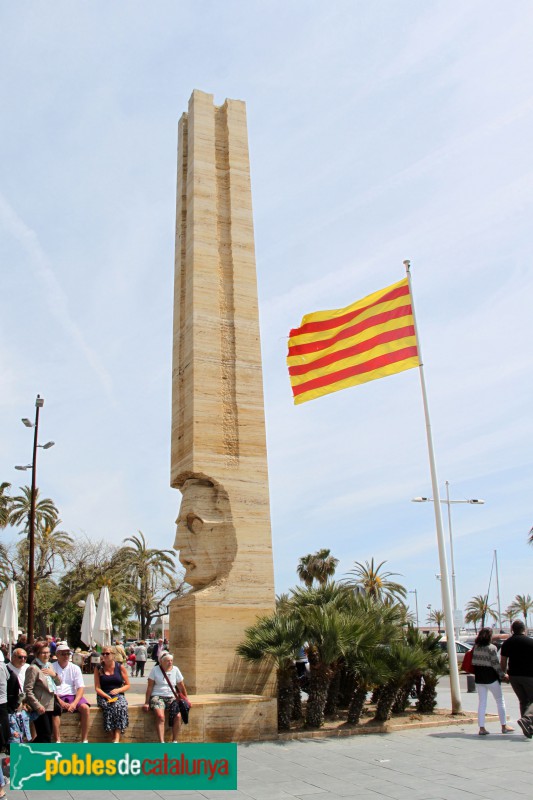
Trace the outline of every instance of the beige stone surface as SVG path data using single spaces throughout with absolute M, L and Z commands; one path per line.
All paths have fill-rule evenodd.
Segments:
M 274 698 L 249 695 L 230 695 L 219 694 L 191 696 L 192 706 L 188 725 L 181 725 L 180 742 L 210 742 L 253 741 L 270 738 L 277 729 L 277 706 Z M 153 713 L 143 711 L 142 706 L 145 697 L 129 695 L 129 726 L 121 738 L 122 742 L 157 742 L 157 737 Z M 103 728 L 103 719 L 101 710 L 94 704 L 90 710 L 89 742 L 103 742 L 110 741 L 110 735 L 106 734 Z M 65 742 L 73 742 L 81 740 L 78 714 L 63 714 L 61 721 L 61 739 Z M 166 719 L 165 728 L 165 741 L 171 741 L 171 730 Z M 96 702 L 87 692 L 87 700 Z
M 233 654 L 247 627 L 275 606 L 260 343 L 250 173 L 245 103 L 228 99 L 220 108 L 214 105 L 213 96 L 195 90 L 179 124 L 172 399 L 171 485 L 182 492 L 175 543 L 193 593 L 170 604 L 170 642 L 191 692 L 266 692 L 263 667 L 245 664 Z

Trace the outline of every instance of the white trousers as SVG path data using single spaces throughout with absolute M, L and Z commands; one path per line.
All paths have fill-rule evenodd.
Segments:
M 490 691 L 495 698 L 500 722 L 503 727 L 506 723 L 506 710 L 501 685 L 498 681 L 488 684 L 475 683 L 479 698 L 478 711 L 478 723 L 480 728 L 485 727 L 485 718 L 487 703 L 488 692 Z

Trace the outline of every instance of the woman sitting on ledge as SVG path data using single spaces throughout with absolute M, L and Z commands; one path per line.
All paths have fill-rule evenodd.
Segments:
M 128 704 L 124 694 L 130 687 L 130 681 L 125 666 L 114 661 L 114 654 L 109 646 L 104 646 L 102 653 L 103 663 L 94 669 L 94 680 L 98 706 L 102 709 L 104 730 L 113 734 L 113 743 L 120 743 L 120 737 L 129 725 Z
M 173 656 L 167 652 L 163 652 L 159 664 L 153 667 L 149 675 L 145 703 L 143 708 L 147 713 L 150 709 L 155 712 L 157 729 L 160 743 L 164 743 L 164 718 L 165 710 L 169 709 L 169 724 L 172 729 L 172 736 L 173 742 L 177 742 L 181 723 L 181 717 L 174 691 L 178 692 L 187 698 L 187 694 L 182 675 L 178 667 L 173 665 Z

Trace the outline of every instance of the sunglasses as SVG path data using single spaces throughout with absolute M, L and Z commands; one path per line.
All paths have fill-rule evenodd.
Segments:
M 101 656 L 108 656 L 113 654 L 110 652 L 102 652 Z
M 14 654 L 14 656 L 13 657 L 21 659 L 27 659 L 27 656 L 25 655 Z

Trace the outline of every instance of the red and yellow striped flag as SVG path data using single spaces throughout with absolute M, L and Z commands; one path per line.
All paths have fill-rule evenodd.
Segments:
M 305 315 L 299 328 L 291 330 L 287 361 L 295 404 L 299 404 L 333 392 L 419 366 L 419 362 L 408 280 L 404 280 L 372 294 L 343 309 L 318 312 Z

